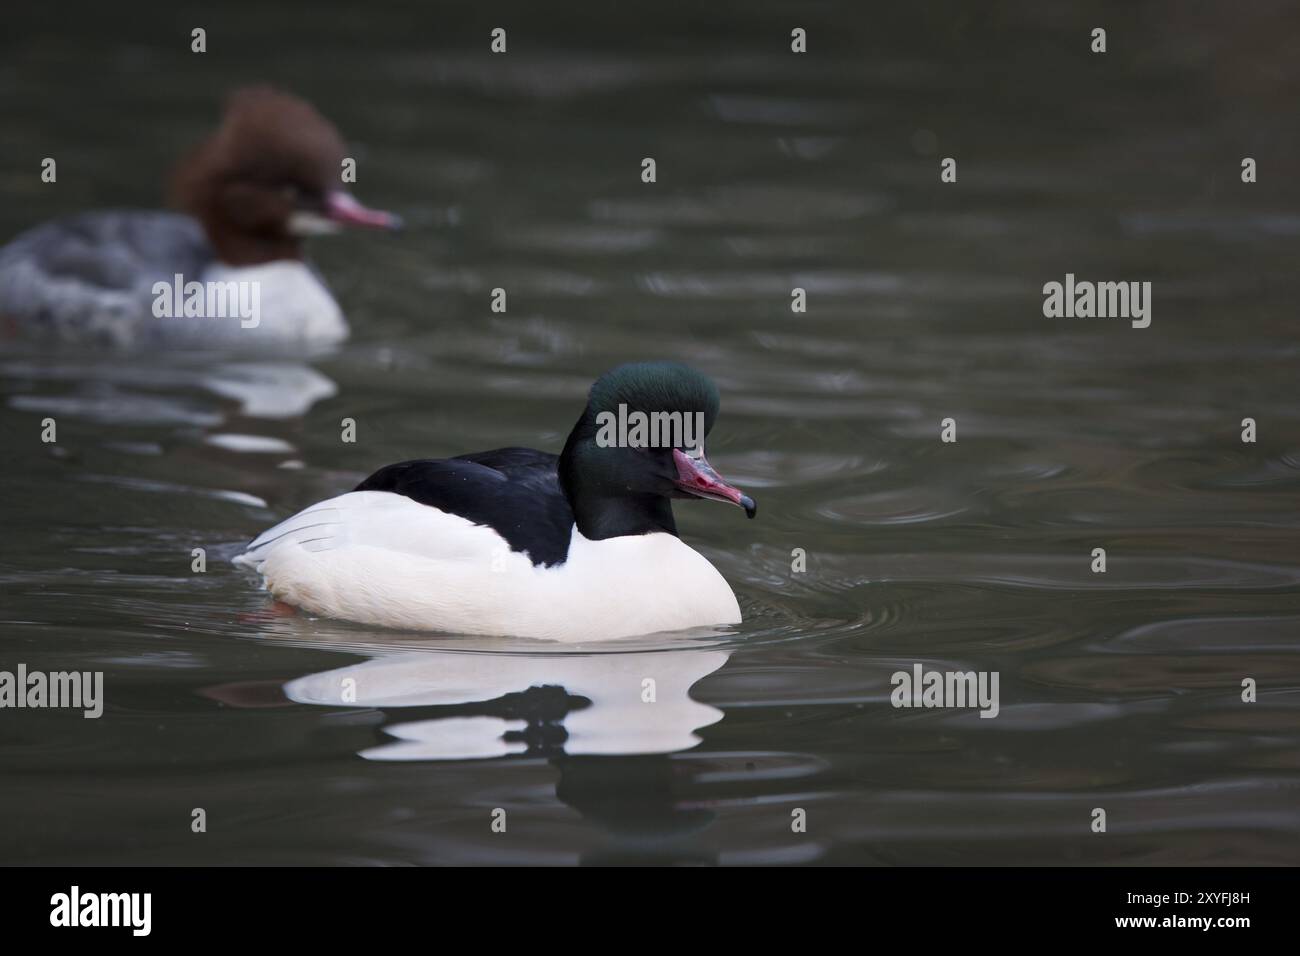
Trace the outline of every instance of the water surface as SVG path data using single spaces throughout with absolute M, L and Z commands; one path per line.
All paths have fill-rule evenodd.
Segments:
M 1297 201 L 1294 56 L 1275 20 L 1206 22 L 1174 5 L 1106 7 L 1113 53 L 1087 55 L 1088 18 L 1012 2 L 978 18 L 956 4 L 917 11 L 800 9 L 813 54 L 788 54 L 789 17 L 775 4 L 701 10 L 679 22 L 650 11 L 549 18 L 523 4 L 493 9 L 491 18 L 320 2 L 311 11 L 276 3 L 201 16 L 170 5 L 127 26 L 107 9 L 70 18 L 17 10 L 0 59 L 4 149 L 0 237 L 79 207 L 155 205 L 170 160 L 209 125 L 223 91 L 266 78 L 312 97 L 356 145 L 359 195 L 413 223 L 403 237 L 341 237 L 312 247 L 354 325 L 354 340 L 330 354 L 122 356 L 5 344 L 0 354 L 4 535 L 0 666 L 105 671 L 104 717 L 46 710 L 0 713 L 0 862 L 338 864 L 653 862 L 730 863 L 1295 863 L 1300 856 L 1300 549 L 1300 400 L 1296 395 Z M 709 458 L 761 505 L 757 521 L 710 502 L 678 504 L 680 530 L 735 586 L 746 620 L 737 628 L 578 647 L 383 631 L 268 612 L 264 595 L 227 561 L 257 531 L 392 461 L 518 444 L 558 451 L 594 376 L 622 360 L 682 359 L 715 377 L 724 399 Z M 914 665 L 1000 672 L 1001 714 L 892 709 L 889 676 Z M 1043 318 L 1041 285 L 1065 276 L 1153 282 L 1153 324 Z M 508 57 L 487 53 L 487 30 L 499 20 L 511 30 Z M 188 29 L 208 25 L 210 53 L 188 53 Z M 60 157 L 57 187 L 32 173 L 47 154 Z M 959 183 L 939 184 L 939 159 L 958 157 Z M 1258 158 L 1260 183 L 1239 182 L 1241 156 Z M 639 182 L 642 157 L 657 158 L 659 182 Z M 42 418 L 57 419 L 58 444 L 39 441 Z M 1108 810 L 1108 833 L 1090 833 L 1092 808 Z M 488 309 L 494 287 L 508 289 L 507 313 Z M 341 419 L 357 420 L 358 442 L 340 442 Z M 190 832 L 193 808 L 207 810 L 208 833 Z M 791 313 L 792 288 L 807 290 L 808 312 Z M 1240 701 L 1244 677 L 1259 683 L 1258 703 Z M 958 442 L 939 441 L 942 419 L 957 421 Z M 1259 423 L 1255 444 L 1240 441 L 1242 418 Z M 191 572 L 192 549 L 206 549 L 207 573 Z M 1089 570 L 1096 547 L 1108 551 L 1106 574 Z M 791 832 L 793 809 L 807 811 L 807 833 Z

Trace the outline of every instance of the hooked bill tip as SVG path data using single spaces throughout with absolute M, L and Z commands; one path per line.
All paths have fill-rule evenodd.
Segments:
M 753 499 L 746 495 L 742 495 L 738 503 L 743 507 L 748 518 L 753 519 L 756 514 L 756 504 Z

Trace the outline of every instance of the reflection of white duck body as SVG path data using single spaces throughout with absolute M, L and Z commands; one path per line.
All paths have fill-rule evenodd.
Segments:
M 241 362 L 222 364 L 204 373 L 200 384 L 211 392 L 240 402 L 240 412 L 244 417 L 267 419 L 287 419 L 304 415 L 316 402 L 337 395 L 338 388 L 334 382 L 310 366 L 289 362 Z
M 573 655 L 560 653 L 520 654 L 425 651 L 387 656 L 290 681 L 283 689 L 290 699 L 305 704 L 386 708 L 460 705 L 490 701 L 536 687 L 561 686 L 568 695 L 590 698 L 591 706 L 567 712 L 562 723 L 568 736 L 562 750 L 569 755 L 655 754 L 685 750 L 700 742 L 694 731 L 722 719 L 722 711 L 689 698 L 691 685 L 725 665 L 729 651 L 692 650 Z M 384 729 L 399 740 L 363 751 L 361 756 L 376 760 L 418 760 L 490 758 L 526 752 L 525 742 L 504 739 L 507 732 L 525 729 L 526 721 L 472 715 L 398 723 Z

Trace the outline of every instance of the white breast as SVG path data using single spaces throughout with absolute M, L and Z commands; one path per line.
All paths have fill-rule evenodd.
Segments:
M 289 342 L 334 343 L 347 338 L 347 323 L 338 304 L 314 272 L 303 263 L 289 258 L 258 265 L 228 265 L 213 263 L 203 273 L 204 282 L 243 282 L 256 286 L 259 291 L 260 319 L 255 328 L 244 328 L 237 320 L 233 323 L 240 337 Z
M 182 316 L 150 317 L 151 335 L 170 346 L 250 348 L 265 346 L 329 345 L 347 339 L 349 329 L 338 303 L 311 269 L 302 262 L 294 260 L 278 260 L 260 265 L 235 267 L 219 263 L 209 264 L 198 281 L 205 284 L 236 283 L 241 306 L 255 303 L 257 309 L 246 317 L 243 311 L 233 309 L 223 316 Z
M 317 614 L 381 626 L 472 634 L 507 635 L 573 642 L 603 640 L 661 631 L 740 622 L 740 611 L 730 587 L 710 563 L 674 535 L 659 533 L 590 541 L 573 529 L 566 563 L 551 568 L 535 567 L 527 556 L 513 551 L 497 532 L 393 493 L 365 491 L 350 493 L 316 504 L 261 535 L 235 563 L 261 572 L 268 590 L 280 600 Z

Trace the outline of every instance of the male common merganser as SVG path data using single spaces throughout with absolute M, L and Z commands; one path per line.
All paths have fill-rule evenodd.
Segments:
M 717 569 L 678 538 L 670 498 L 708 498 L 740 505 L 752 519 L 755 502 L 721 479 L 704 457 L 703 441 L 719 412 L 719 392 L 707 377 L 679 363 L 653 362 L 622 365 L 603 375 L 590 389 L 587 405 L 559 456 L 527 448 L 507 448 L 438 460 L 407 461 L 382 468 L 346 494 L 315 504 L 260 535 L 234 563 L 260 572 L 266 588 L 278 600 L 316 614 L 379 626 L 579 642 L 702 626 L 738 623 L 742 617 L 734 594 Z M 648 441 L 635 422 L 666 421 L 675 413 L 701 423 L 693 443 Z M 615 434 L 614 421 L 635 423 L 627 434 Z
M 266 86 L 238 90 L 229 100 L 220 129 L 179 163 L 173 178 L 173 197 L 190 215 L 159 211 L 100 211 L 71 216 L 33 228 L 0 249 L 0 321 L 36 337 L 122 346 L 245 346 L 326 344 L 344 339 L 349 331 L 338 304 L 302 257 L 302 238 L 353 226 L 392 229 L 400 223 L 394 215 L 365 208 L 342 187 L 345 146 L 336 128 L 304 100 Z

